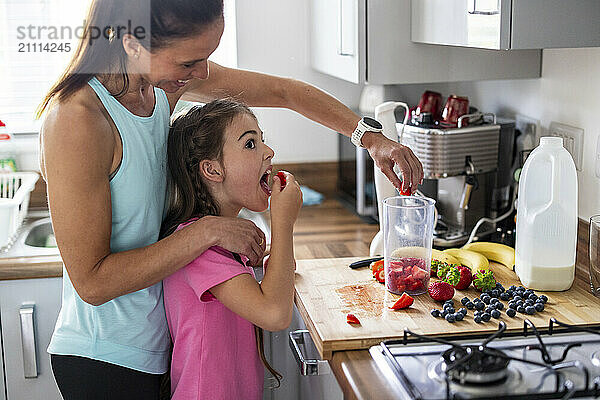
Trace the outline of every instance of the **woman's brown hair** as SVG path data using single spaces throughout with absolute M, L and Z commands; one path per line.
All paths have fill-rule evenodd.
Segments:
M 225 132 L 227 128 L 237 116 L 246 114 L 256 118 L 248 107 L 238 102 L 223 99 L 214 101 L 203 106 L 194 106 L 187 112 L 173 120 L 169 134 L 167 154 L 169 203 L 167 213 L 162 225 L 161 238 L 169 235 L 182 223 L 186 222 L 195 217 L 199 218 L 209 215 L 220 215 L 219 205 L 213 197 L 204 182 L 200 170 L 200 162 L 204 160 L 215 160 L 222 161 Z M 260 357 L 264 365 L 277 381 L 278 387 L 283 376 L 272 367 L 265 358 L 262 328 L 255 326 L 256 341 Z
M 121 89 L 113 96 L 118 97 L 128 92 L 129 78 L 127 68 L 127 55 L 123 47 L 122 40 L 123 35 L 129 34 L 135 37 L 146 50 L 152 52 L 167 46 L 171 41 L 200 34 L 211 24 L 223 17 L 223 0 L 92 0 L 84 24 L 83 34 L 71 60 L 62 75 L 49 91 L 37 109 L 36 116 L 39 118 L 53 100 L 64 101 L 85 85 L 94 75 L 108 75 L 121 84 Z

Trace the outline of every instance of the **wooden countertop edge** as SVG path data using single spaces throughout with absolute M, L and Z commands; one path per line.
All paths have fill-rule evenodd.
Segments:
M 0 280 L 33 279 L 41 278 L 62 277 L 62 272 L 63 264 L 60 256 L 35 256 L 31 257 L 21 257 L 0 259 Z

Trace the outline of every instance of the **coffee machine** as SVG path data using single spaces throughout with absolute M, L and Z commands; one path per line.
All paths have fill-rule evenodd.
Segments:
M 423 164 L 424 179 L 417 195 L 422 195 L 436 200 L 436 223 L 434 231 L 434 246 L 440 248 L 459 247 L 467 242 L 473 229 L 483 217 L 488 224 L 479 224 L 477 235 L 480 240 L 497 232 L 494 219 L 512 209 L 513 189 L 512 167 L 514 158 L 515 120 L 497 118 L 493 113 L 472 113 L 461 116 L 456 127 L 444 127 L 425 117 L 411 118 L 404 124 L 398 124 L 394 115 L 396 107 L 405 103 L 386 102 L 376 108 L 376 118 L 384 125 L 384 133 L 388 138 L 399 141 L 410 148 Z M 398 195 L 396 190 L 382 173 L 377 170 L 375 180 L 379 207 L 384 198 Z M 383 254 L 379 232 L 371 244 L 371 255 Z

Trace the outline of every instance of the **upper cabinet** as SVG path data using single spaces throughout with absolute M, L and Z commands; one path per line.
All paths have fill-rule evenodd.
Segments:
M 311 33 L 310 46 L 312 66 L 317 70 L 354 83 L 389 84 L 425 83 L 502 79 L 537 78 L 541 76 L 541 50 L 520 50 L 502 51 L 422 44 L 411 41 L 411 0 L 311 0 Z M 454 3 L 460 0 L 440 0 Z
M 473 0 L 416 0 L 411 3 L 412 41 L 419 43 L 471 47 L 501 50 L 585 47 L 600 46 L 600 0 Z

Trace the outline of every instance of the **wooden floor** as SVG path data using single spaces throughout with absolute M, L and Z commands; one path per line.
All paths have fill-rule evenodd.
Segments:
M 297 260 L 304 259 L 361 256 L 368 256 L 370 242 L 379 229 L 379 224 L 367 224 L 332 197 L 324 200 L 322 204 L 302 207 L 294 229 L 294 238 L 295 256 Z

